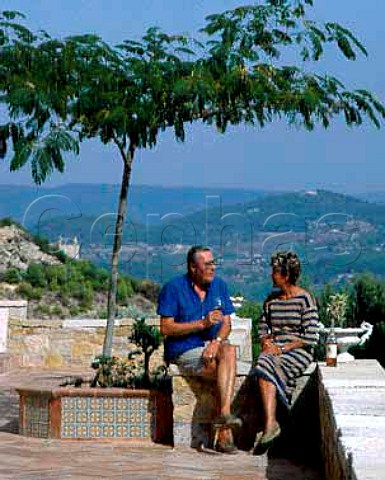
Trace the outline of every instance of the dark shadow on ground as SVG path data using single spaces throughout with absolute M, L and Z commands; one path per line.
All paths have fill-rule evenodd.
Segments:
M 18 395 L 9 391 L 0 391 L 0 432 L 15 433 L 19 433 L 19 408 Z
M 280 424 L 282 431 L 281 435 L 269 449 L 260 453 L 267 456 L 267 479 L 272 480 L 287 480 L 287 467 L 290 463 L 291 468 L 298 469 L 298 477 L 310 480 L 323 480 L 324 476 L 321 455 L 321 437 L 319 420 L 318 391 L 317 379 L 314 372 L 309 376 L 300 378 L 304 385 L 289 411 L 283 404 L 278 404 L 277 418 Z M 243 419 L 243 427 L 235 435 L 235 440 L 239 449 L 246 451 L 252 450 L 257 432 L 261 431 L 263 427 L 263 410 L 255 377 L 251 376 L 246 379 L 234 401 L 233 408 L 234 413 Z
M 310 480 L 324 480 L 324 474 L 321 453 L 321 436 L 319 418 L 319 402 L 317 378 L 314 371 L 309 377 L 299 396 L 290 410 L 281 405 L 279 407 L 277 416 L 283 432 L 268 452 L 268 458 L 267 477 L 270 480 L 280 480 L 283 478 L 281 474 L 282 469 L 280 463 L 286 459 L 303 470 L 309 470 L 306 477 Z

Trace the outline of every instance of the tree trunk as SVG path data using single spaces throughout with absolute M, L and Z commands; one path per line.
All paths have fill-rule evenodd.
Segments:
M 143 387 L 145 388 L 149 388 L 150 384 L 150 381 L 149 366 L 151 354 L 153 352 L 149 352 L 145 351 L 144 354 L 144 372 Z
M 134 149 L 130 149 L 126 156 L 122 153 L 124 163 L 123 174 L 122 178 L 115 232 L 112 255 L 111 264 L 110 282 L 108 294 L 107 317 L 107 323 L 103 348 L 103 356 L 111 357 L 112 351 L 112 346 L 114 330 L 114 324 L 116 312 L 116 304 L 118 277 L 119 259 L 122 241 L 123 227 L 127 211 L 127 200 L 130 183 L 131 172 L 134 155 Z

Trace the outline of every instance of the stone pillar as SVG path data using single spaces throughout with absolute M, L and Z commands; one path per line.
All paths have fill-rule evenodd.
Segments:
M 9 308 L 0 306 L 0 353 L 5 353 L 7 350 L 7 342 L 8 326 L 9 312 Z
M 27 310 L 28 302 L 24 300 L 18 300 L 14 301 L 8 300 L 0 300 L 0 353 L 5 353 L 7 350 L 8 322 L 10 318 L 14 318 L 18 319 L 25 320 L 27 316 Z
M 231 332 L 229 338 L 230 343 L 236 346 L 237 352 L 237 361 L 252 363 L 252 338 L 251 334 L 252 324 L 252 318 L 241 318 L 234 315 L 231 320 L 232 327 Z

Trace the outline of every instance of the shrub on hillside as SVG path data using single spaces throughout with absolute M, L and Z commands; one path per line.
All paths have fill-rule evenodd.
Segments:
M 17 292 L 21 297 L 27 300 L 41 300 L 43 295 L 43 291 L 42 289 L 37 287 L 33 287 L 30 283 L 22 281 L 18 286 L 17 291 Z
M 46 273 L 44 265 L 38 264 L 31 264 L 27 269 L 24 275 L 24 281 L 29 283 L 32 287 L 45 288 L 47 287 L 47 282 Z
M 0 280 L 11 284 L 17 284 L 21 282 L 23 277 L 22 273 L 19 269 L 15 268 L 10 268 L 0 275 Z
M 137 293 L 139 293 L 149 300 L 155 303 L 157 301 L 160 290 L 160 286 L 154 282 L 153 282 L 149 280 L 142 280 L 137 286 Z

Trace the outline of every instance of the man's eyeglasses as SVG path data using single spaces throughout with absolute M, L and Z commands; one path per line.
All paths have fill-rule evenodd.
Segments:
M 208 261 L 204 263 L 205 267 L 215 266 L 219 264 L 221 262 L 217 259 L 213 259 L 213 260 Z

